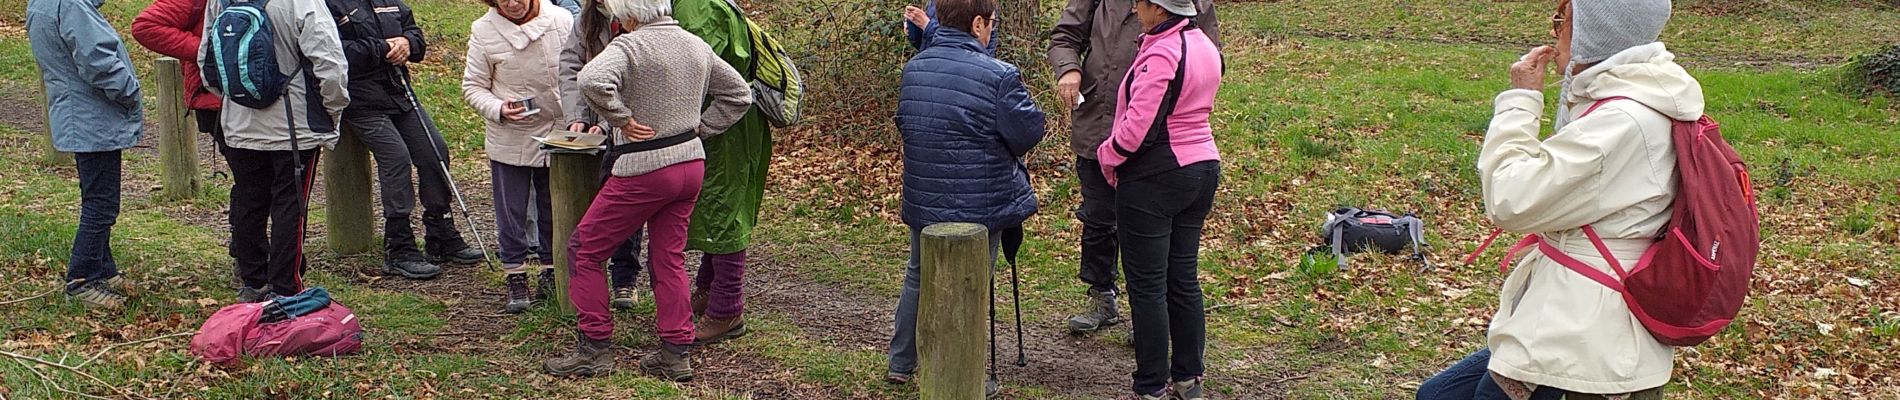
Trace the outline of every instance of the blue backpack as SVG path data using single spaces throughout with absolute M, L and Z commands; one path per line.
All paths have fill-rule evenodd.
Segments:
M 211 25 L 210 53 L 200 58 L 202 78 L 219 89 L 225 97 L 240 105 L 257 109 L 267 108 L 283 96 L 291 77 L 280 72 L 277 62 L 273 27 L 265 10 L 269 0 L 222 0 L 223 8 Z

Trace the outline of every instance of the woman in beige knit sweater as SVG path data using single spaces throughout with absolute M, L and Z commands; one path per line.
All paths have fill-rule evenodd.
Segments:
M 641 369 L 673 381 L 688 381 L 693 377 L 686 350 L 694 341 L 688 282 L 683 259 L 688 223 L 704 178 L 704 151 L 699 138 L 724 131 L 747 113 L 753 95 L 740 74 L 721 60 L 703 40 L 679 27 L 672 17 L 671 0 L 604 0 L 608 13 L 631 31 L 618 37 L 582 69 L 578 81 L 591 110 L 618 131 L 609 157 L 613 170 L 570 239 L 569 295 L 578 312 L 579 338 L 575 351 L 545 361 L 544 370 L 558 376 L 602 374 L 612 370 L 614 358 L 611 341 L 613 325 L 602 263 L 643 224 L 649 229 L 650 257 L 660 353 L 642 360 Z

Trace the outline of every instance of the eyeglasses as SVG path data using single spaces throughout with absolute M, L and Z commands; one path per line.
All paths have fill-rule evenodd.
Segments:
M 1560 34 L 1563 24 L 1568 21 L 1567 16 L 1570 10 L 1571 0 L 1561 0 L 1555 13 L 1551 18 L 1551 30 L 1553 37 Z

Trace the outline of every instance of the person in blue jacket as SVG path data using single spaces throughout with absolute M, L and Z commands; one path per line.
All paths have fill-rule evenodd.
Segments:
M 895 121 L 903 142 L 902 220 L 910 227 L 911 251 L 895 318 L 895 332 L 890 345 L 887 382 L 898 384 L 910 382 L 917 368 L 916 328 L 920 280 L 919 237 L 924 228 L 937 223 L 958 222 L 982 224 L 989 230 L 992 256 L 1002 247 L 1010 247 L 1007 232 L 1020 232 L 1022 222 L 1037 211 L 1038 203 L 1023 158 L 1045 137 L 1045 117 L 1026 88 L 1017 67 L 989 56 L 986 49 L 992 42 L 996 0 L 938 0 L 944 22 L 927 45 L 905 65 Z M 994 393 L 994 381 L 988 388 Z
M 142 136 L 143 117 L 140 85 L 127 50 L 117 32 L 98 11 L 104 0 L 29 0 L 27 7 L 26 27 L 31 48 L 45 82 L 53 144 L 58 151 L 74 153 L 81 196 L 79 223 L 68 262 L 66 296 L 91 306 L 112 309 L 122 307 L 131 286 L 118 269 L 111 250 L 111 231 L 120 210 L 122 151 L 136 144 Z
M 940 26 L 936 19 L 938 9 L 936 0 L 926 0 L 925 7 L 907 6 L 905 12 L 907 38 L 913 49 L 921 51 L 930 44 L 930 39 L 935 37 Z M 995 57 L 999 41 L 991 39 L 985 48 L 984 53 L 989 56 Z M 992 27 L 992 36 L 996 27 Z

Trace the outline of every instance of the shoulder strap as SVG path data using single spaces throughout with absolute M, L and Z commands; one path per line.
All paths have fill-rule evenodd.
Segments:
M 1617 100 L 1631 100 L 1630 98 L 1622 96 L 1616 96 L 1598 100 L 1591 105 L 1580 117 L 1589 115 L 1606 103 Z

